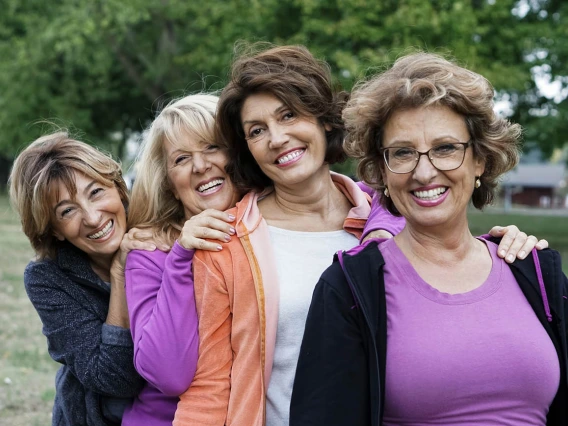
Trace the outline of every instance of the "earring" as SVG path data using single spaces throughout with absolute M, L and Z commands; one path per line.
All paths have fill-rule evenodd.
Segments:
M 479 178 L 477 178 L 475 182 L 475 188 L 477 188 L 475 189 L 480 188 L 481 184 L 481 182 Z
M 389 192 L 388 187 L 385 187 L 384 191 L 384 195 L 387 197 L 391 196 L 389 194 Z

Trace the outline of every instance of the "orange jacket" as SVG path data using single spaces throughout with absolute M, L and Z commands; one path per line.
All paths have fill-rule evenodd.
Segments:
M 229 212 L 236 217 L 236 236 L 219 252 L 197 251 L 194 258 L 195 295 L 198 315 L 200 344 L 197 370 L 191 386 L 180 398 L 173 425 L 265 426 L 265 394 L 270 378 L 277 327 L 279 299 L 278 279 L 266 222 L 260 214 L 257 203 L 259 194 L 250 192 Z M 337 187 L 347 196 L 353 206 L 344 222 L 344 229 L 360 238 L 370 210 L 370 199 L 354 182 L 344 176 L 332 173 L 332 179 Z

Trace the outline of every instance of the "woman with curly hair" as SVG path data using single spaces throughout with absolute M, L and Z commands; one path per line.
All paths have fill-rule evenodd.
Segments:
M 361 177 L 383 193 L 382 203 L 389 211 L 406 219 L 406 227 L 392 239 L 372 242 L 347 252 L 339 252 L 337 261 L 325 271 L 316 287 L 308 316 L 292 394 L 290 426 L 310 425 L 495 424 L 562 425 L 567 424 L 567 359 L 565 322 L 568 318 L 568 280 L 562 273 L 559 254 L 552 250 L 535 251 L 524 259 L 509 265 L 499 257 L 496 243 L 471 236 L 466 212 L 470 201 L 479 210 L 493 200 L 498 177 L 518 164 L 521 127 L 495 115 L 493 108 L 493 88 L 484 77 L 433 54 L 419 53 L 399 58 L 391 69 L 358 86 L 343 114 L 348 132 L 345 150 L 358 159 Z

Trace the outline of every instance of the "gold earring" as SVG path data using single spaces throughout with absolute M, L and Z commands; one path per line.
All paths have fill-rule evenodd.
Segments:
M 479 178 L 477 178 L 475 182 L 475 188 L 480 188 L 481 184 L 481 182 Z
M 387 186 L 384 190 L 384 195 L 387 197 L 389 197 L 389 191 Z

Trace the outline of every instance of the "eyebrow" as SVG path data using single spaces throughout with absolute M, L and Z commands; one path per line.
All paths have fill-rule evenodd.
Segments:
M 54 205 L 53 211 L 56 212 L 58 208 L 62 205 L 73 202 L 72 201 L 72 200 L 67 199 L 59 201 L 55 206 Z M 90 191 L 91 187 L 97 184 L 98 183 L 96 180 L 92 180 L 85 188 L 83 192 L 86 194 Z
M 461 140 L 453 136 L 449 135 L 444 135 L 434 139 L 431 141 L 432 143 L 441 142 L 447 142 L 449 138 L 450 139 L 456 142 L 461 142 Z M 397 144 L 413 144 L 414 142 L 410 140 L 404 139 L 396 139 L 392 141 L 391 142 L 392 145 Z

